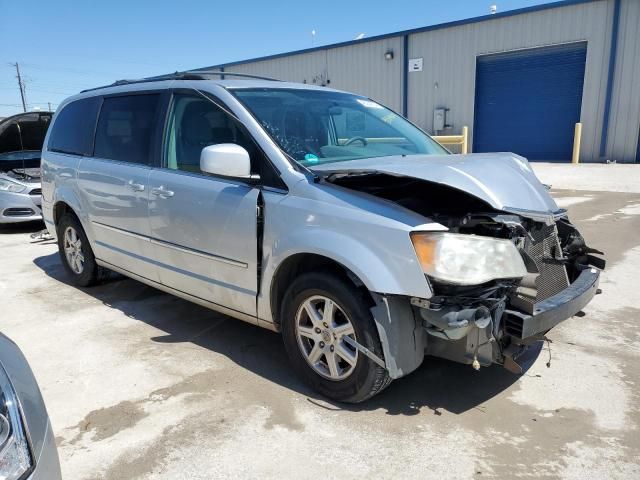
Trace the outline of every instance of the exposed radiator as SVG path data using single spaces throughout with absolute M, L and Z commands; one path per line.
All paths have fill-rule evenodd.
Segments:
M 523 309 L 529 313 L 533 313 L 533 305 L 554 295 L 570 286 L 565 265 L 554 258 L 563 256 L 561 249 L 556 224 L 529 231 L 534 240 L 528 238 L 525 243 L 524 249 L 537 266 L 539 274 L 535 280 L 536 294 L 535 298 L 519 294 L 512 298 L 512 303 L 517 307 Z

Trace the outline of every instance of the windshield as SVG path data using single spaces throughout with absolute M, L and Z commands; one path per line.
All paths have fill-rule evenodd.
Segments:
M 449 153 L 423 132 L 394 112 L 364 97 L 340 92 L 298 89 L 262 89 L 236 89 L 233 93 L 253 114 L 284 152 L 301 164 L 307 167 L 327 163 L 393 155 L 444 154 Z

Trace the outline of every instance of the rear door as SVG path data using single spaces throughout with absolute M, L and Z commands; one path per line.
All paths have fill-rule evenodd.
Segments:
M 183 91 L 174 93 L 169 110 L 164 143 L 163 168 L 152 170 L 149 181 L 150 191 L 149 201 L 151 234 L 155 261 L 160 267 L 160 280 L 165 285 L 197 297 L 252 316 L 256 316 L 257 272 L 257 203 L 260 190 L 246 182 L 206 175 L 199 168 L 200 152 L 208 145 L 223 143 L 237 143 L 251 151 L 251 143 L 237 121 L 216 105 L 196 92 Z
M 149 205 L 149 178 L 152 167 L 157 163 L 159 152 L 158 142 L 161 126 L 160 118 L 164 99 L 169 96 L 159 92 L 145 92 L 137 94 L 117 95 L 104 97 L 97 122 L 93 157 L 84 158 L 79 167 L 78 182 L 94 235 L 94 250 L 97 258 L 131 272 L 158 281 L 156 269 L 151 263 L 150 230 L 148 217 Z

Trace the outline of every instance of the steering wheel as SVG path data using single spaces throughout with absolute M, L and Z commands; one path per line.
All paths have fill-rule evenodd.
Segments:
M 358 136 L 350 138 L 342 145 L 344 146 L 348 146 L 352 144 L 353 143 L 358 141 L 362 143 L 362 146 L 366 147 L 367 145 L 367 141 L 364 137 Z

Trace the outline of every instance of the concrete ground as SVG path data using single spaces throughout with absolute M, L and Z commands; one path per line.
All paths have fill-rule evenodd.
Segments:
M 533 367 L 519 378 L 496 366 L 475 372 L 470 367 L 428 358 L 421 368 L 367 403 L 354 406 L 337 405 L 320 398 L 297 379 L 289 367 L 279 335 L 209 311 L 120 276 L 92 289 L 80 290 L 68 285 L 53 243 L 30 240 L 28 233 L 40 226 L 1 228 L 0 329 L 21 346 L 39 381 L 56 434 L 64 477 L 70 479 L 338 478 L 502 478 L 523 477 L 577 479 L 640 478 L 640 291 L 637 284 L 640 267 L 640 166 L 625 193 L 601 191 L 601 177 L 593 190 L 553 190 L 561 206 L 565 205 L 591 245 L 607 252 L 608 266 L 601 283 L 603 291 L 586 309 L 586 317 L 569 319 L 551 332 L 551 368 L 545 366 L 550 356 L 545 346 Z M 571 188 L 571 179 L 564 174 L 552 179 L 554 167 L 538 166 L 544 181 Z

